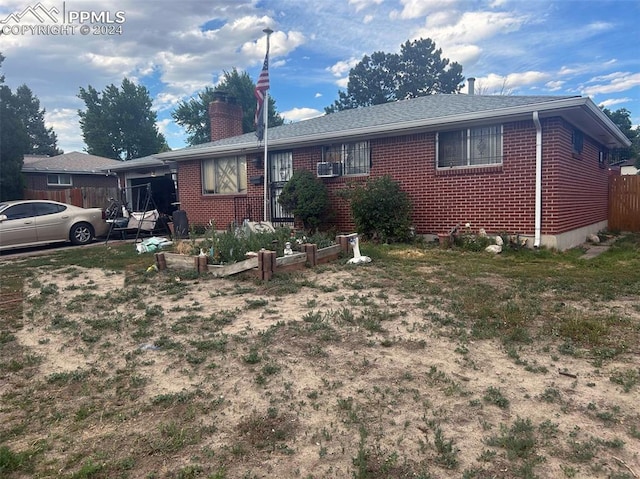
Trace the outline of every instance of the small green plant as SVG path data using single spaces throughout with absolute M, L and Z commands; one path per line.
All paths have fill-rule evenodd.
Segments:
M 262 358 L 257 348 L 251 348 L 248 354 L 243 357 L 244 361 L 248 364 L 255 364 L 259 363 L 262 359 Z
M 260 298 L 261 299 L 245 299 L 245 301 L 247 309 L 258 309 L 264 307 L 268 304 L 268 300 Z
M 556 403 L 561 402 L 561 393 L 557 388 L 553 387 L 548 387 L 539 397 L 544 401 L 550 403 Z
M 610 377 L 610 381 L 623 387 L 623 391 L 626 393 L 630 392 L 640 381 L 640 368 L 637 369 L 615 370 Z
M 453 469 L 457 468 L 459 461 L 457 457 L 458 449 L 454 447 L 455 443 L 453 439 L 446 440 L 440 426 L 435 426 L 434 433 L 434 445 L 438 454 L 436 462 L 448 469 Z
M 523 419 L 518 417 L 509 429 L 505 425 L 501 425 L 501 434 L 498 436 L 492 436 L 487 442 L 489 446 L 500 447 L 506 450 L 508 458 L 512 460 L 516 458 L 529 458 L 534 454 L 537 443 L 535 435 L 535 431 L 530 419 Z
M 503 395 L 502 391 L 498 388 L 491 386 L 486 390 L 483 398 L 485 402 L 495 405 L 502 409 L 508 408 L 510 403 L 508 399 Z

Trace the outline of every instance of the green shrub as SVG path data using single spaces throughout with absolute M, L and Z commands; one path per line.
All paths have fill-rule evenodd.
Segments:
M 356 185 L 345 192 L 345 196 L 350 200 L 353 217 L 358 233 L 367 238 L 381 242 L 406 241 L 410 239 L 411 233 L 410 228 L 411 224 L 410 215 L 412 207 L 411 201 L 407 193 L 401 189 L 400 184 L 387 175 L 379 178 L 369 180 L 363 185 Z
M 287 212 L 293 214 L 295 218 L 301 221 L 305 229 L 315 231 L 322 223 L 328 211 L 329 205 L 329 196 L 326 186 L 319 180 L 308 170 L 299 170 L 294 172 L 290 180 L 287 182 L 277 200 Z
M 213 228 L 207 231 L 202 241 L 194 244 L 191 254 L 199 254 L 202 250 L 208 258 L 208 264 L 230 264 L 246 259 L 246 253 L 251 251 L 256 252 L 263 248 L 269 250 L 274 250 L 278 256 L 283 256 L 285 242 L 290 242 L 295 249 L 299 244 L 309 242 L 317 244 L 320 249 L 334 244 L 334 239 L 323 233 L 318 233 L 308 236 L 302 234 L 294 236 L 292 230 L 287 227 L 277 227 L 274 232 L 249 232 L 242 228 L 217 231 Z

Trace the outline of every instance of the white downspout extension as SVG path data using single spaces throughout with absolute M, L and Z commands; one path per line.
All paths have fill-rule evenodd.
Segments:
M 536 128 L 536 161 L 535 184 L 535 204 L 534 233 L 534 248 L 539 248 L 541 243 L 541 231 L 542 209 L 542 130 L 537 111 L 533 111 L 533 121 Z

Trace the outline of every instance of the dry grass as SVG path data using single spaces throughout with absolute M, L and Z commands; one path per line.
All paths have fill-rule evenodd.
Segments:
M 363 253 L 373 257 L 371 265 L 354 267 L 341 262 L 262 283 L 248 277 L 225 280 L 180 273 L 145 273 L 150 257 L 136 256 L 123 249 L 1 263 L 0 274 L 20 280 L 4 281 L 3 294 L 23 295 L 23 307 L 9 310 L 0 330 L 0 477 L 42 477 L 83 478 L 348 478 L 515 478 L 554 477 L 635 478 L 640 471 L 640 415 L 637 409 L 640 374 L 637 360 L 640 335 L 640 261 L 638 237 L 628 237 L 603 256 L 586 262 L 578 259 L 579 253 L 507 252 L 499 257 L 421 246 L 407 248 L 363 245 Z

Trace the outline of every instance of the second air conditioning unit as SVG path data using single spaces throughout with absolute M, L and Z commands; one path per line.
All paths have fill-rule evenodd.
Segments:
M 336 177 L 341 175 L 342 171 L 342 164 L 338 162 L 317 162 L 317 177 Z

